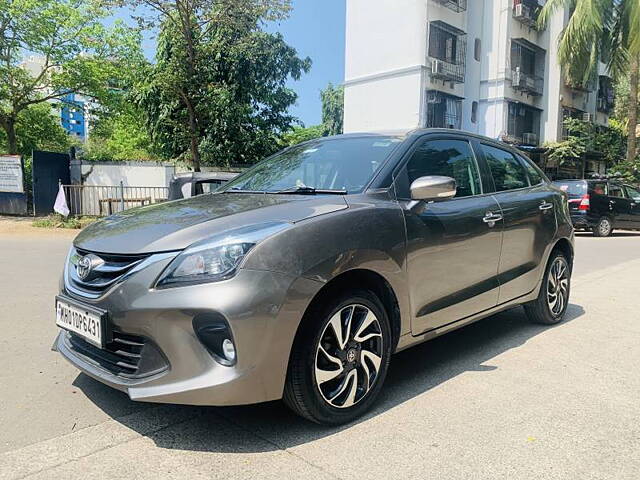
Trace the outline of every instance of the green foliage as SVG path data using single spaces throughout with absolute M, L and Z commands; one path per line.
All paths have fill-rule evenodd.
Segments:
M 100 119 L 93 128 L 88 141 L 83 150 L 83 157 L 89 160 L 125 161 L 130 160 L 161 160 L 160 155 L 156 151 L 148 132 L 144 127 L 141 112 L 133 105 L 129 104 L 118 111 L 114 111 Z
M 18 114 L 15 126 L 17 141 L 16 153 L 26 157 L 30 156 L 33 150 L 44 150 L 62 152 L 67 151 L 75 142 L 60 125 L 58 109 L 49 103 L 35 104 L 23 110 Z M 6 132 L 0 130 L 0 151 L 8 151 Z
M 309 127 L 304 127 L 298 126 L 293 128 L 293 130 L 283 135 L 280 140 L 280 146 L 285 147 L 292 146 L 310 140 L 324 136 L 326 131 L 324 125 L 317 125 Z
M 119 23 L 109 30 L 101 21 L 111 13 L 106 2 L 99 0 L 0 0 L 0 127 L 5 131 L 8 150 L 12 153 L 17 152 L 19 141 L 16 136 L 16 123 L 21 112 L 35 105 L 62 98 L 69 93 L 80 93 L 100 100 L 101 104 L 108 104 L 118 85 L 120 77 L 130 71 L 129 64 L 140 57 L 140 34 Z M 31 54 L 41 60 L 30 69 L 24 68 L 21 61 Z
M 287 15 L 289 1 L 280 0 L 195 0 L 187 4 L 179 1 L 139 0 L 136 4 L 143 4 L 160 13 L 153 20 L 160 28 L 156 64 L 137 89 L 137 102 L 144 112 L 145 123 L 164 156 L 180 159 L 189 159 L 196 171 L 202 163 L 223 166 L 250 164 L 274 152 L 280 134 L 290 129 L 296 119 L 287 112 L 298 96 L 285 85 L 289 77 L 297 79 L 310 68 L 310 59 L 299 59 L 295 49 L 286 44 L 282 36 L 265 32 L 261 29 L 262 22 Z
M 619 177 L 623 178 L 625 182 L 630 183 L 637 185 L 640 184 L 640 159 L 636 158 L 635 160 L 630 162 L 625 160 L 617 164 L 610 169 L 609 172 L 610 175 Z
M 322 124 L 325 131 L 325 135 L 337 135 L 343 133 L 344 107 L 344 86 L 339 86 L 335 87 L 330 82 L 327 87 L 321 91 L 322 111 Z
M 65 217 L 59 214 L 54 214 L 37 219 L 32 222 L 33 227 L 46 228 L 79 229 L 81 229 L 94 222 L 99 218 L 88 216 L 74 217 Z
M 581 159 L 588 152 L 599 152 L 610 164 L 621 161 L 624 157 L 626 144 L 624 132 L 619 122 L 612 121 L 610 127 L 597 126 L 592 123 L 576 119 L 569 118 L 564 120 L 564 126 L 568 134 L 566 140 L 546 144 L 549 159 L 560 165 Z

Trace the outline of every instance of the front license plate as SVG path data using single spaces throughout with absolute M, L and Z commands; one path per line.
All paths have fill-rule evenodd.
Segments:
M 56 297 L 56 325 L 78 335 L 87 341 L 101 348 L 104 346 L 104 326 L 105 315 L 95 310 L 78 304 L 72 303 L 58 297 Z

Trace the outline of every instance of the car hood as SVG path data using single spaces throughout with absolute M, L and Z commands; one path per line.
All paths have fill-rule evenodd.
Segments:
M 128 210 L 103 219 L 85 228 L 74 240 L 74 245 L 81 249 L 102 253 L 133 254 L 152 253 L 183 249 L 195 242 L 220 233 L 239 227 L 269 222 L 295 222 L 348 208 L 343 196 L 327 195 L 292 195 L 229 193 L 217 193 L 197 196 L 187 199 L 161 203 Z

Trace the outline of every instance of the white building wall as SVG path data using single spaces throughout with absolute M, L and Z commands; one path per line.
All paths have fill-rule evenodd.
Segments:
M 347 18 L 345 88 L 345 132 L 417 128 L 424 125 L 426 90 L 437 90 L 462 99 L 462 129 L 495 138 L 502 137 L 507 127 L 508 102 L 515 102 L 537 109 L 540 113 L 539 143 L 561 139 L 563 107 L 592 113 L 596 123 L 605 125 L 609 117 L 596 109 L 597 92 L 581 92 L 566 87 L 557 55 L 558 37 L 568 20 L 568 11 L 559 10 L 546 29 L 540 32 L 515 19 L 513 15 L 513 0 L 468 0 L 467 12 L 457 13 L 432 0 L 347 0 Z M 429 22 L 440 20 L 467 33 L 465 84 L 455 84 L 432 79 L 427 47 Z M 530 95 L 512 88 L 511 46 L 513 39 L 524 39 L 544 50 L 544 90 L 541 96 Z M 475 38 L 481 41 L 480 62 L 474 59 Z M 478 101 L 477 122 L 471 122 L 473 103 Z

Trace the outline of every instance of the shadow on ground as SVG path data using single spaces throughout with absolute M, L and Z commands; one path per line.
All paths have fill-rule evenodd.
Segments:
M 385 385 L 373 409 L 355 423 L 365 422 L 467 371 L 490 371 L 498 368 L 488 363 L 491 359 L 511 349 L 519 347 L 535 336 L 552 328 L 558 328 L 584 315 L 584 308 L 571 303 L 564 322 L 554 327 L 530 324 L 521 307 L 498 314 L 397 354 L 393 357 Z M 236 407 L 195 407 L 178 405 L 162 407 L 162 414 L 169 425 L 146 436 L 162 448 L 211 452 L 263 452 L 287 448 L 313 441 L 349 428 L 354 424 L 330 428 L 313 424 L 294 415 L 279 401 L 259 405 Z M 94 403 L 117 421 L 143 434 L 145 427 L 159 414 L 157 405 L 131 402 L 126 394 L 112 389 L 80 373 L 74 383 Z M 128 413 L 121 417 L 123 411 Z

